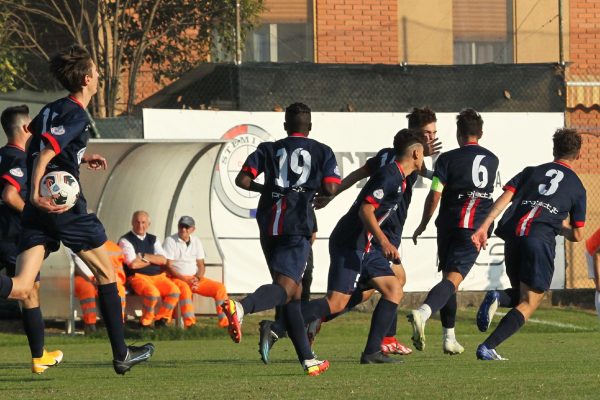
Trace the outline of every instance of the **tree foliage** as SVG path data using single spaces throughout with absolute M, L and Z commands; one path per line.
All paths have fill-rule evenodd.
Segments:
M 93 110 L 97 116 L 114 116 L 120 112 L 118 105 L 126 102 L 126 112 L 131 112 L 135 103 L 139 73 L 142 68 L 150 71 L 155 82 L 163 84 L 180 76 L 185 72 L 202 62 L 210 60 L 211 49 L 217 44 L 231 52 L 235 47 L 235 0 L 4 0 L 0 0 L 0 5 L 9 11 L 8 17 L 19 27 L 13 34 L 16 39 L 12 46 L 45 60 L 60 47 L 73 42 L 88 48 L 100 73 L 101 85 Z M 254 26 L 263 7 L 263 0 L 241 0 L 242 35 Z
M 0 7 L 0 92 L 6 92 L 10 90 L 15 90 L 19 80 L 23 72 L 23 65 L 18 53 L 16 50 L 10 47 L 11 39 L 11 22 L 8 17 L 8 14 Z

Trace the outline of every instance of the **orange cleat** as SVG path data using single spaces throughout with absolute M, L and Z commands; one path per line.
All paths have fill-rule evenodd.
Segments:
M 238 316 L 238 308 L 242 309 L 237 302 L 233 300 L 228 299 L 223 303 L 222 307 L 228 321 L 228 331 L 230 336 L 235 343 L 240 343 L 242 338 L 241 322 Z
M 324 372 L 328 369 L 330 365 L 327 360 L 320 361 L 315 359 L 311 360 L 304 361 L 304 369 L 308 376 L 318 376 Z
M 381 344 L 381 350 L 383 354 L 388 355 L 394 354 L 399 355 L 407 355 L 412 353 L 412 349 L 398 341 L 395 337 L 385 337 Z

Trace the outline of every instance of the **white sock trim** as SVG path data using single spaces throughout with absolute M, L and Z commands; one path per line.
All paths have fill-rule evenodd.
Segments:
M 424 322 L 428 320 L 430 317 L 432 313 L 432 311 L 430 307 L 426 304 L 422 304 L 418 309 L 419 313 L 420 312 Z

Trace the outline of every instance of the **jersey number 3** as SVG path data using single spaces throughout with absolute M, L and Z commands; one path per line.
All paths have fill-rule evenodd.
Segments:
M 549 182 L 545 184 L 541 184 L 538 186 L 538 190 L 541 195 L 549 196 L 553 194 L 557 191 L 559 183 L 564 177 L 564 174 L 561 170 L 551 169 L 546 172 L 545 176 L 549 177 L 551 178 Z
M 276 179 L 276 184 L 281 187 L 285 188 L 290 187 L 290 183 L 288 179 L 288 168 L 295 174 L 299 175 L 297 181 L 293 184 L 291 186 L 300 186 L 305 183 L 306 183 L 309 177 L 311 166 L 311 156 L 309 152 L 302 148 L 297 148 L 291 153 L 291 157 L 288 157 L 287 149 L 281 148 L 277 151 L 276 155 L 279 161 L 278 166 L 279 171 L 278 176 Z M 300 158 L 302 158 L 302 165 L 300 165 Z

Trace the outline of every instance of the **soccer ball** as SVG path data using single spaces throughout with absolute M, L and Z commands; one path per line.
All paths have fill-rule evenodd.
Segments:
M 68 206 L 69 209 L 73 207 L 79 197 L 80 191 L 80 187 L 78 182 L 73 175 L 64 171 L 53 171 L 44 176 L 41 181 L 40 193 L 42 197 L 52 197 L 55 205 L 60 206 Z

